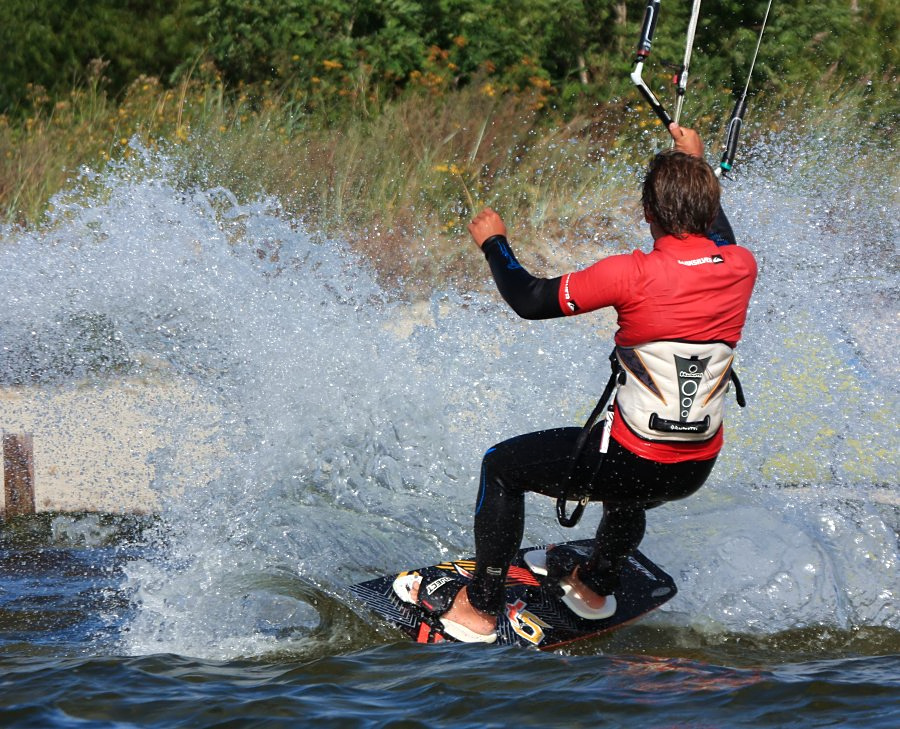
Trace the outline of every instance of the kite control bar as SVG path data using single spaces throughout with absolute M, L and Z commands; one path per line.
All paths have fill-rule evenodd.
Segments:
M 690 20 L 687 32 L 684 60 L 675 80 L 677 97 L 677 104 L 674 119 L 668 113 L 662 104 L 643 79 L 642 74 L 644 65 L 650 54 L 659 13 L 661 0 L 647 0 L 636 53 L 635 66 L 631 74 L 632 81 L 666 128 L 679 120 L 684 100 L 691 56 L 699 15 L 701 0 L 693 0 Z M 769 0 L 759 33 L 751 65 L 743 92 L 736 103 L 728 123 L 721 161 L 716 170 L 716 175 L 721 177 L 729 172 L 733 166 L 744 116 L 747 108 L 747 96 L 750 82 L 773 1 Z
M 693 0 L 686 41 L 683 62 L 675 78 L 677 98 L 675 117 L 670 116 L 659 100 L 647 85 L 642 76 L 643 66 L 650 54 L 660 8 L 660 0 L 648 0 L 642 24 L 638 43 L 634 70 L 631 74 L 631 79 L 666 128 L 674 121 L 678 123 L 684 101 L 693 46 L 699 15 L 701 0 Z
M 636 56 L 635 66 L 630 78 L 667 129 L 673 120 L 669 115 L 658 99 L 644 81 L 642 77 L 643 66 L 651 51 L 653 34 L 655 30 L 659 12 L 660 0 L 648 0 L 643 20 Z

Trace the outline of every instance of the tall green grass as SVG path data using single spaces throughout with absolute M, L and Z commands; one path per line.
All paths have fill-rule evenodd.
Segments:
M 518 94 L 496 94 L 489 84 L 473 84 L 461 90 L 436 94 L 423 90 L 374 107 L 348 105 L 342 113 L 313 118 L 303 112 L 303 100 L 288 91 L 264 87 L 227 91 L 211 72 L 203 69 L 187 74 L 176 88 L 164 88 L 155 78 L 139 77 L 118 101 L 104 92 L 102 63 L 94 67 L 87 83 L 54 103 L 33 88 L 35 115 L 16 124 L 0 116 L 0 215 L 8 223 L 29 226 L 40 222 L 54 194 L 66 188 L 81 167 L 99 169 L 111 159 L 125 159 L 134 153 L 131 139 L 150 149 L 162 145 L 181 168 L 183 184 L 226 187 L 243 199 L 264 194 L 278 197 L 287 214 L 303 221 L 309 230 L 348 238 L 386 275 L 396 278 L 466 277 L 468 265 L 480 265 L 467 248 L 465 224 L 485 204 L 496 208 L 514 227 L 515 239 L 539 260 L 562 239 L 601 241 L 608 247 L 628 249 L 634 226 L 621 223 L 639 219 L 636 191 L 642 165 L 653 151 L 666 145 L 666 133 L 637 99 L 570 109 L 566 116 L 547 109 L 540 88 Z M 752 110 L 749 136 L 771 129 L 816 124 L 833 133 L 835 113 L 816 115 L 798 105 L 772 103 L 769 108 Z M 850 132 L 862 121 L 892 139 L 891 114 L 866 108 L 863 92 L 846 92 L 840 100 Z M 730 102 L 724 99 L 721 108 L 706 110 L 692 121 L 709 140 L 708 150 L 713 153 Z

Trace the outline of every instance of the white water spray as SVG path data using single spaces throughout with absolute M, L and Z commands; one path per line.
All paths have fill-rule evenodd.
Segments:
M 379 287 L 364 263 L 344 242 L 317 237 L 283 215 L 276 200 L 237 201 L 227 189 L 186 190 L 165 156 L 144 155 L 141 162 L 115 166 L 56 201 L 55 220 L 35 232 L 4 231 L 0 245 L 0 288 L 9 304 L 0 332 L 0 371 L 7 385 L 35 382 L 54 388 L 151 377 L 193 387 L 203 407 L 153 412 L 167 446 L 152 454 L 158 492 L 164 495 L 158 541 L 126 569 L 136 612 L 124 630 L 120 649 L 132 653 L 174 652 L 219 659 L 331 640 L 314 603 L 361 578 L 471 552 L 471 513 L 481 452 L 498 440 L 531 430 L 580 422 L 605 381 L 611 334 L 606 317 L 532 323 L 516 320 L 494 296 L 437 291 L 416 306 Z M 896 479 L 896 393 L 889 388 L 897 353 L 882 309 L 896 310 L 896 270 L 866 253 L 871 240 L 894 251 L 896 226 L 871 181 L 806 174 L 810 145 L 776 140 L 758 150 L 759 162 L 727 190 L 725 203 L 740 240 L 759 254 L 761 275 L 738 360 L 750 403 L 746 413 L 730 406 L 726 450 L 710 483 L 696 497 L 652 511 L 644 550 L 674 574 L 682 591 L 660 620 L 762 633 L 809 625 L 897 625 L 897 514 L 889 502 Z M 589 536 L 597 515 L 592 506 L 575 532 L 556 527 L 550 501 L 532 497 L 526 534 L 527 542 Z M 789 153 L 796 162 L 776 174 L 762 161 Z M 188 484 L 181 495 L 169 495 L 171 483 Z M 179 449 L 187 442 L 194 447 L 188 464 Z M 648 236 L 635 228 L 636 247 Z

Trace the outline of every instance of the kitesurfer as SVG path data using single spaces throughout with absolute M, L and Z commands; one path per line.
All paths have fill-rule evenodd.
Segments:
M 757 270 L 752 252 L 735 244 L 734 234 L 720 206 L 720 183 L 703 157 L 703 144 L 695 131 L 672 123 L 669 129 L 675 149 L 655 155 L 646 173 L 642 194 L 644 215 L 654 242 L 652 251 L 610 256 L 585 269 L 550 279 L 534 277 L 517 261 L 508 242 L 506 225 L 495 211 L 485 208 L 469 225 L 470 234 L 487 259 L 500 294 L 519 316 L 533 320 L 582 314 L 611 305 L 619 315 L 614 362 L 621 372 L 611 427 L 602 452 L 603 427 L 594 427 L 574 467 L 573 454 L 581 430 L 576 427 L 557 428 L 519 436 L 490 447 L 483 459 L 474 520 L 476 568 L 469 584 L 445 577 L 423 586 L 417 576 L 399 577 L 393 588 L 402 599 L 419 604 L 440 618 L 446 634 L 465 642 L 494 642 L 498 615 L 503 610 L 506 573 L 520 546 L 524 528 L 524 494 L 530 490 L 556 498 L 568 496 L 574 479 L 581 493 L 604 504 L 592 551 L 584 555 L 561 548 L 547 550 L 533 567 L 558 581 L 564 603 L 580 617 L 599 620 L 614 614 L 618 570 L 643 539 L 647 509 L 694 494 L 709 476 L 723 443 L 722 419 L 735 347 L 741 335 Z

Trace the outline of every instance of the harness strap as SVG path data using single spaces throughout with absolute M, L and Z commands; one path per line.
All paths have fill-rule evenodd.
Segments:
M 746 401 L 741 383 L 733 367 L 732 366 L 730 373 L 730 378 L 735 387 L 735 398 L 739 406 L 743 408 L 746 407 Z
M 591 496 L 585 493 L 585 489 L 575 484 L 575 474 L 591 431 L 602 413 L 607 412 L 607 423 L 611 415 L 615 392 L 620 385 L 624 384 L 626 373 L 619 362 L 615 348 L 610 356 L 611 375 L 597 403 L 580 432 L 573 451 L 570 469 L 566 479 L 568 489 L 556 501 L 556 512 L 558 521 L 562 527 L 573 527 L 577 525 Z M 746 401 L 741 383 L 732 366 L 729 377 L 735 388 L 735 399 L 740 407 L 746 407 Z M 601 468 L 606 452 L 606 441 L 609 436 L 606 432 L 601 449 L 601 456 L 587 484 L 593 480 L 593 475 Z M 570 515 L 567 512 L 567 503 L 570 499 L 578 502 Z M 571 491 L 578 495 L 570 498 Z M 677 424 L 683 428 L 685 424 Z
M 625 373 L 619 364 L 615 350 L 610 354 L 611 374 L 602 394 L 578 436 L 573 452 L 570 469 L 566 479 L 567 486 L 580 495 L 573 498 L 578 502 L 571 515 L 567 514 L 567 501 L 570 500 L 568 490 L 557 499 L 556 506 L 557 518 L 561 526 L 570 527 L 577 525 L 590 498 L 583 488 L 578 488 L 574 483 L 575 474 L 590 433 L 602 413 L 608 411 L 613 399 L 613 395 Z M 603 454 L 597 467 L 602 464 Z

